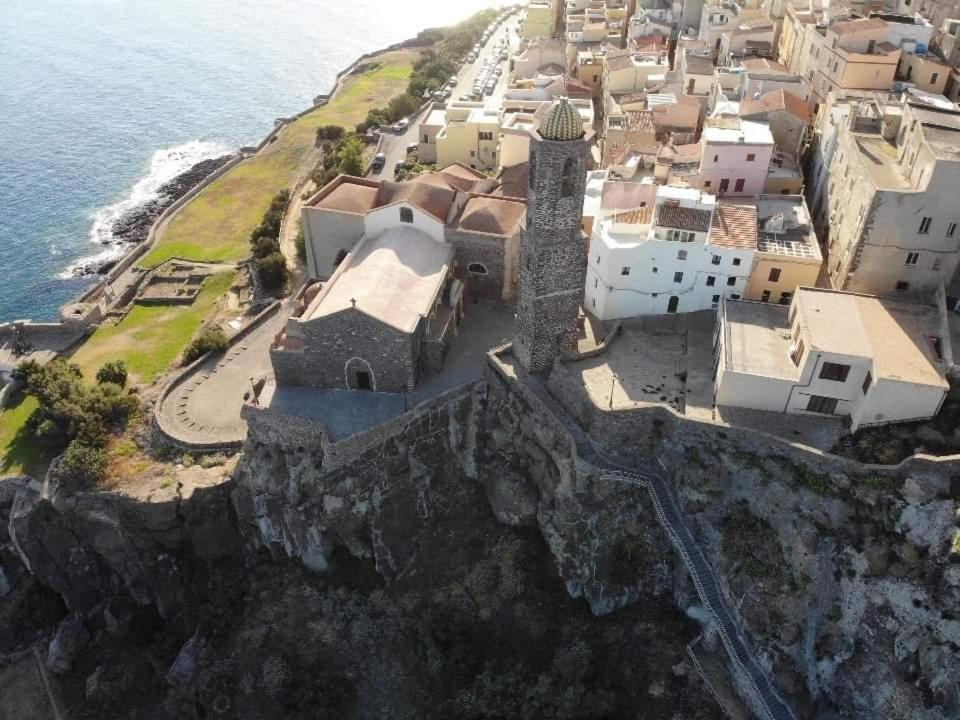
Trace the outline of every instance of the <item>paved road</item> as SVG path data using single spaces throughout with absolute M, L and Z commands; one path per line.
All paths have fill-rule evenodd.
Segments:
M 472 95 L 474 81 L 481 71 L 484 59 L 493 55 L 496 42 L 503 37 L 508 38 L 509 54 L 515 53 L 519 45 L 519 37 L 516 32 L 508 31 L 508 27 L 514 27 L 516 15 L 511 15 L 488 40 L 487 44 L 482 48 L 480 57 L 473 63 L 466 63 L 458 74 L 459 81 L 456 87 L 452 89 L 451 97 L 448 101 L 457 101 L 461 95 Z M 387 156 L 384 168 L 380 173 L 370 172 L 370 176 L 392 180 L 395 164 L 407 162 L 407 147 L 418 141 L 419 125 L 427 113 L 422 113 L 410 118 L 410 124 L 404 133 L 398 134 L 387 131 L 380 150 Z M 508 85 L 508 69 L 509 61 L 502 61 L 503 72 L 493 94 L 483 98 L 485 102 L 494 103 L 503 97 Z
M 244 391 L 250 379 L 268 372 L 272 369 L 269 353 L 273 338 L 282 328 L 291 310 L 289 300 L 276 313 L 224 355 L 210 359 L 194 370 L 165 400 L 159 410 L 163 419 L 163 427 L 177 440 L 188 444 L 237 445 L 246 437 L 246 424 L 240 417 Z

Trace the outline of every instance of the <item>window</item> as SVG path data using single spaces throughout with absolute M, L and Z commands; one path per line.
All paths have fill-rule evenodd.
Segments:
M 768 280 L 770 282 L 778 282 L 780 278 L 781 274 L 781 269 L 777 268 L 772 268 L 769 273 Z
M 483 264 L 479 263 L 472 263 L 468 265 L 468 272 L 473 274 L 484 275 L 488 274 L 487 268 Z
M 561 195 L 568 198 L 574 194 L 574 177 L 576 170 L 576 164 L 574 158 L 568 158 L 564 165 L 561 186 Z
M 730 296 L 732 300 L 738 300 L 742 297 L 738 294 L 733 294 Z
M 676 283 L 681 283 L 683 279 L 683 272 L 675 272 L 674 275 L 673 281 Z
M 706 277 L 706 286 L 715 286 L 716 277 L 714 276 L 710 275 Z
M 672 296 L 669 298 L 667 312 L 670 313 L 676 313 L 678 308 L 679 300 L 679 296 Z
M 761 302 L 765 302 L 763 303 L 769 302 L 771 294 L 772 293 L 768 290 L 764 290 L 761 296 Z
M 713 183 L 709 180 L 706 180 L 704 183 L 704 188 L 710 188 L 712 184 Z
M 747 162 L 751 162 L 755 161 L 755 154 L 751 153 L 747 154 L 746 159 Z
M 677 254 L 677 259 L 680 260 L 686 260 L 687 258 L 687 251 L 685 250 L 679 250 Z
M 414 219 L 412 209 L 408 207 L 400 207 L 400 221 L 404 223 L 413 223 Z
M 742 192 L 744 188 L 745 184 L 745 180 L 741 178 L 736 180 L 735 185 L 735 192 Z
M 780 294 L 779 305 L 789 305 L 792 297 L 792 293 L 788 292 L 784 292 Z
M 470 157 L 472 158 L 476 156 L 476 154 L 474 150 L 471 150 L 470 153 Z
M 932 218 L 926 216 L 922 218 L 920 226 L 918 232 L 921 234 L 927 234 L 929 231 L 932 222 Z
M 719 191 L 720 193 L 726 192 L 729 188 L 729 179 L 723 177 L 720 182 Z
M 479 140 L 484 141 L 484 140 L 488 141 L 493 139 L 493 133 L 488 131 L 482 131 L 478 133 Z
M 713 255 L 711 259 L 711 263 L 714 265 L 719 265 L 721 261 L 721 257 L 717 255 Z
M 739 258 L 733 258 L 732 261 L 732 265 L 737 266 L 741 265 L 741 259 Z
M 595 286 L 594 284 L 595 289 L 598 288 L 598 279 L 595 278 Z
M 919 257 L 919 253 L 915 252 L 908 252 L 906 258 L 905 265 L 910 266 L 916 265 L 918 261 Z
M 720 295 L 714 295 L 713 294 L 711 303 L 715 306 L 719 303 Z
M 597 255 L 596 258 L 596 263 L 599 264 L 600 260 L 600 255 Z
M 655 266 L 651 268 L 652 273 L 657 274 L 658 272 L 658 268 Z
M 870 371 L 868 371 L 864 380 L 861 387 L 863 394 L 866 395 L 872 383 L 872 375 Z
M 736 283 L 736 277 L 728 277 L 727 280 L 727 286 L 734 286 Z
M 719 157 L 716 153 L 713 157 L 713 161 L 714 163 L 718 162 Z
M 943 349 L 942 338 L 938 336 L 928 336 L 927 338 L 931 351 L 937 360 L 943 360 Z
M 837 399 L 820 396 L 811 395 L 808 401 L 806 411 L 824 414 L 834 414 L 837 406 Z
M 842 364 L 828 362 L 824 362 L 819 373 L 819 378 L 822 379 L 840 382 L 845 382 L 849 373 L 850 366 Z
M 424 135 L 423 143 L 429 143 L 429 137 L 428 135 Z
M 938 81 L 939 74 L 938 72 L 932 72 L 930 80 L 930 84 L 934 84 Z
M 626 276 L 630 275 L 630 270 L 632 269 L 628 266 L 622 266 L 621 270 L 621 274 L 622 276 Z
M 795 366 L 800 367 L 805 348 L 803 340 L 800 340 L 791 348 L 790 355 L 791 360 Z
M 905 281 L 897 281 L 895 287 L 895 291 L 905 291 L 909 289 L 909 283 Z
M 946 234 L 946 237 L 953 237 L 955 233 L 957 226 L 957 222 L 951 222 L 948 226 Z

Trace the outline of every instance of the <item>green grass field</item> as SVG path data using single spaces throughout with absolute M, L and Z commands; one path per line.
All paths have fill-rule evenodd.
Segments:
M 172 307 L 135 305 L 117 325 L 102 325 L 94 333 L 76 352 L 70 361 L 79 364 L 88 380 L 93 378 L 98 368 L 109 360 L 123 360 L 126 364 L 133 383 L 151 383 L 176 360 L 221 297 L 228 291 L 236 276 L 234 271 L 213 275 L 205 281 L 197 298 L 191 306 Z
M 314 145 L 316 127 L 333 123 L 351 129 L 365 118 L 369 109 L 385 106 L 392 97 L 405 91 L 417 51 L 396 51 L 379 57 L 380 66 L 363 74 L 350 77 L 332 102 L 302 117 L 283 131 L 276 141 L 255 156 L 243 162 L 218 179 L 177 214 L 155 246 L 140 262 L 140 266 L 153 267 L 172 257 L 210 261 L 237 261 L 249 256 L 248 237 L 262 218 L 274 194 L 292 183 L 305 157 Z
M 38 407 L 37 399 L 28 396 L 22 399 L 16 406 L 0 411 L 0 475 L 26 473 L 39 473 L 49 459 L 26 434 L 26 423 L 30 416 Z

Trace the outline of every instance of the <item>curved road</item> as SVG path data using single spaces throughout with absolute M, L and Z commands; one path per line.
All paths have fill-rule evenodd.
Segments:
M 271 370 L 269 350 L 274 337 L 283 327 L 291 311 L 291 304 L 287 300 L 277 312 L 235 345 L 231 346 L 224 355 L 211 358 L 196 368 L 165 398 L 159 409 L 164 428 L 173 440 L 192 446 L 239 446 L 246 437 L 246 423 L 240 418 L 244 392 L 251 378 L 267 373 Z

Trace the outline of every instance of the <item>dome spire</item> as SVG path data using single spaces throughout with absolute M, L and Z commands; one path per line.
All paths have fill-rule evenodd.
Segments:
M 569 101 L 567 97 L 561 96 L 553 102 L 547 110 L 538 132 L 543 139 L 554 141 L 568 141 L 577 140 L 583 137 L 585 133 L 582 119 L 578 111 Z

